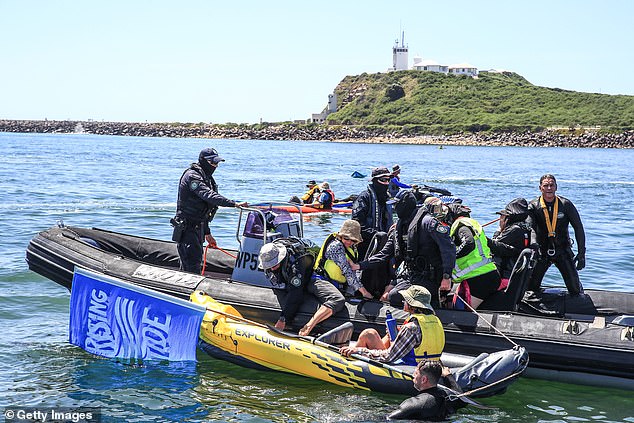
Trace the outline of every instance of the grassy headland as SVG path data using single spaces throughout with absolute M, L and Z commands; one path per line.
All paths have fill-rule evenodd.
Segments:
M 486 132 L 538 132 L 550 127 L 576 128 L 599 127 L 605 132 L 622 132 L 634 129 L 634 96 L 585 93 L 535 86 L 519 75 L 510 72 L 500 73 L 482 72 L 478 78 L 417 71 L 401 71 L 389 73 L 365 74 L 345 77 L 335 89 L 338 100 L 338 110 L 327 118 L 329 122 L 348 125 L 375 126 L 397 126 L 407 133 L 432 135 Z

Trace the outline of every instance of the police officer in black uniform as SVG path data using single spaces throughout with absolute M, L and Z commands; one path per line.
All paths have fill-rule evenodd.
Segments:
M 579 213 L 571 201 L 563 197 L 555 195 L 557 185 L 555 177 L 550 174 L 545 174 L 540 179 L 540 186 L 541 196 L 531 201 L 528 207 L 528 222 L 533 230 L 530 243 L 539 247 L 540 256 L 533 270 L 528 289 L 538 294 L 544 275 L 551 264 L 555 264 L 562 276 L 570 295 L 575 296 L 583 294 L 583 288 L 579 279 L 578 271 L 585 267 L 585 259 L 586 247 L 585 234 Z M 574 228 L 577 250 L 577 256 L 573 252 L 571 247 L 572 243 L 569 234 L 569 224 Z
M 246 202 L 238 203 L 223 196 L 218 193 L 218 186 L 212 175 L 217 168 L 220 162 L 225 161 L 214 148 L 205 148 L 199 153 L 198 163 L 192 163 L 188 169 L 182 175 L 179 183 L 176 215 L 171 221 L 174 230 L 172 238 L 177 244 L 181 270 L 200 274 L 202 269 L 203 245 L 205 238 L 212 247 L 216 247 L 216 242 L 211 233 L 209 225 L 219 207 L 234 207 L 247 206 Z
M 435 308 L 440 308 L 439 290 L 449 291 L 451 287 L 451 274 L 455 265 L 456 255 L 455 245 L 450 237 L 448 228 L 436 219 L 426 206 L 418 208 L 416 198 L 411 190 L 401 190 L 393 199 L 388 201 L 393 205 L 398 217 L 397 223 L 394 229 L 390 231 L 387 242 L 380 252 L 359 263 L 361 270 L 369 269 L 394 258 L 397 266 L 403 263 L 394 286 L 388 285 L 381 300 L 388 301 L 395 307 L 402 307 L 403 299 L 399 291 L 404 290 L 413 284 L 420 285 L 428 289 L 432 296 L 431 305 Z

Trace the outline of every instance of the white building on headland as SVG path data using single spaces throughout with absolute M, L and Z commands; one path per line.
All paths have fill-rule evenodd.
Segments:
M 462 64 L 449 65 L 449 74 L 464 75 L 475 77 L 478 75 L 478 69 L 474 66 L 467 63 L 460 63 Z
M 441 72 L 446 74 L 449 73 L 449 66 L 445 65 L 442 65 L 437 62 L 433 60 L 427 59 L 429 60 L 424 60 L 420 57 L 414 57 L 414 62 L 412 66 L 412 70 L 424 71 Z
M 409 67 L 408 52 L 408 48 L 404 42 L 404 32 L 402 32 L 402 36 L 400 45 L 397 38 L 392 49 L 393 57 L 393 66 L 387 70 L 392 71 L 407 70 Z
M 404 42 L 404 32 L 402 32 L 402 36 L 400 44 L 398 38 L 395 42 L 393 49 L 392 47 L 393 65 L 388 71 L 394 71 L 412 69 L 412 70 L 436 72 L 455 75 L 465 75 L 473 77 L 478 77 L 478 70 L 475 66 L 465 63 L 450 65 L 441 64 L 433 60 L 429 59 L 424 60 L 420 57 L 414 57 L 411 69 L 408 64 L 408 48 Z
M 333 93 L 328 95 L 328 101 L 327 105 L 321 113 L 316 114 L 312 114 L 311 119 L 313 123 L 323 123 L 329 114 L 333 113 L 337 111 L 337 97 L 335 93 Z

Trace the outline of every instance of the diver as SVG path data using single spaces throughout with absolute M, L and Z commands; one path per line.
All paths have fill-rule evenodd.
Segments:
M 530 244 L 538 244 L 540 253 L 529 283 L 528 290 L 536 293 L 540 292 L 541 283 L 544 276 L 549 267 L 554 263 L 563 278 L 568 291 L 571 296 L 583 295 L 583 288 L 577 272 L 585 267 L 586 242 L 584 228 L 579 214 L 573 203 L 566 198 L 556 195 L 557 185 L 555 177 L 550 174 L 545 174 L 540 179 L 541 196 L 531 201 L 528 207 L 528 217 L 527 221 L 533 230 Z M 573 226 L 577 247 L 577 255 L 573 253 L 571 246 L 572 244 L 569 233 L 569 225 Z
M 420 393 L 416 396 L 405 400 L 399 405 L 398 409 L 389 414 L 388 420 L 402 419 L 431 421 L 444 420 L 458 409 L 467 405 L 459 399 L 450 399 L 448 391 L 438 386 L 439 381 L 448 382 L 449 388 L 458 393 L 462 392 L 452 376 L 448 374 L 448 368 L 444 367 L 439 361 L 422 361 L 418 363 L 413 375 L 413 380 L 414 386 Z

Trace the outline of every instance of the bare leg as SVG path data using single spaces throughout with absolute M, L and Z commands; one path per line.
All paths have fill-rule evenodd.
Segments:
M 299 335 L 304 336 L 308 335 L 316 325 L 320 322 L 328 318 L 333 315 L 333 310 L 327 306 L 321 305 L 320 307 L 303 328 L 299 331 Z
M 361 348 L 376 349 L 387 349 L 390 344 L 389 337 L 385 336 L 386 337 L 381 338 L 380 334 L 374 329 L 364 329 L 360 334 L 355 347 Z

